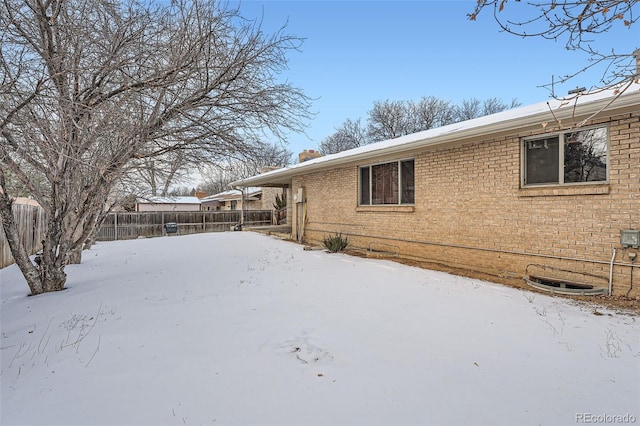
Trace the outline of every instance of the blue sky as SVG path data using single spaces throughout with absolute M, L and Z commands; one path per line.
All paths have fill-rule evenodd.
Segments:
M 286 32 L 306 39 L 299 52 L 289 53 L 289 69 L 283 76 L 315 100 L 312 107 L 315 117 L 309 124 L 306 135 L 290 134 L 288 148 L 296 154 L 303 149 L 317 149 L 318 145 L 348 118 L 365 120 L 375 100 L 417 100 L 424 96 L 433 96 L 456 103 L 469 98 L 485 99 L 496 97 L 509 104 L 514 97 L 524 106 L 546 100 L 551 96 L 546 88 L 539 87 L 550 82 L 552 77 L 572 73 L 586 65 L 586 55 L 565 50 L 564 41 L 552 41 L 534 38 L 521 38 L 501 32 L 488 9 L 474 23 L 465 17 L 474 7 L 476 0 L 371 1 L 283 0 L 243 0 L 240 4 L 240 14 L 249 19 L 262 19 L 262 29 L 271 33 L 287 23 Z M 619 31 L 610 31 L 599 41 L 609 49 L 631 52 L 640 45 L 640 38 L 636 27 L 630 30 L 621 26 Z M 567 87 L 557 87 L 556 94 L 563 94 L 579 85 L 589 87 L 597 83 L 597 77 L 585 75 Z M 520 7 L 521 3 L 509 2 L 508 7 Z

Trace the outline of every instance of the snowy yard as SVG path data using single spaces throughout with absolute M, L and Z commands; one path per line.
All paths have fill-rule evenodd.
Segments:
M 588 307 L 567 300 L 389 262 L 304 250 L 300 245 L 249 232 L 235 232 L 100 243 L 84 253 L 82 265 L 68 266 L 68 291 L 26 298 L 28 289 L 15 265 L 0 271 L 1 321 L 1 425 L 157 425 L 206 424 L 341 425 L 579 424 L 590 419 L 640 421 L 640 320 L 636 316 Z

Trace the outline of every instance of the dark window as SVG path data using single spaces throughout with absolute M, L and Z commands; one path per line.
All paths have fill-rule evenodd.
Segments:
M 559 141 L 558 137 L 526 141 L 526 175 L 528 184 L 553 183 L 558 183 L 559 152 L 558 151 Z
M 401 161 L 401 175 L 402 193 L 402 197 L 401 204 L 414 204 L 414 195 L 415 191 L 414 180 L 414 160 Z
M 607 169 L 607 146 L 606 129 L 602 128 L 597 128 L 565 134 L 564 155 L 564 183 L 575 182 L 603 181 L 607 179 L 606 173 Z
M 363 167 L 360 168 L 359 177 L 359 199 L 360 205 L 372 205 L 414 204 L 414 160 L 399 161 Z
M 370 205 L 370 180 L 369 176 L 370 172 L 370 167 L 361 167 L 360 170 L 360 205 Z
M 398 204 L 398 162 L 390 163 L 376 165 L 371 167 L 372 179 L 371 189 L 372 193 L 372 204 Z
M 528 139 L 523 141 L 524 156 L 523 185 L 548 184 L 568 184 L 573 183 L 607 181 L 607 157 L 608 143 L 607 130 L 604 126 L 572 132 L 562 133 L 542 138 Z

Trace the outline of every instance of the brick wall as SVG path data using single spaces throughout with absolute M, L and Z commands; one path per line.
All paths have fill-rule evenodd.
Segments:
M 274 205 L 276 201 L 276 195 L 282 196 L 283 192 L 283 188 L 273 187 L 263 187 L 262 190 L 261 209 L 266 210 L 274 210 Z
M 293 193 L 303 186 L 307 204 L 304 237 L 307 242 L 318 243 L 327 235 L 338 231 L 349 236 L 351 247 L 372 249 L 427 262 L 435 268 L 455 271 L 515 285 L 524 285 L 522 278 L 526 273 L 589 283 L 602 287 L 608 286 L 609 264 L 615 247 L 614 295 L 626 294 L 629 288 L 631 269 L 627 250 L 620 246 L 620 229 L 640 229 L 640 113 L 636 112 L 597 120 L 591 124 L 609 123 L 610 157 L 609 183 L 604 184 L 520 189 L 520 138 L 537 134 L 530 132 L 492 139 L 471 141 L 458 146 L 435 148 L 410 156 L 391 157 L 382 161 L 415 158 L 415 206 L 358 206 L 358 166 L 364 163 L 297 177 L 292 182 Z M 630 295 L 640 296 L 640 259 L 634 269 L 635 288 Z M 293 209 L 293 224 L 302 211 Z

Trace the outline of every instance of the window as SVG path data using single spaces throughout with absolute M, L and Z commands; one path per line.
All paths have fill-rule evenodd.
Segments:
M 587 129 L 544 136 L 545 137 L 530 138 L 523 140 L 523 186 L 550 184 L 561 185 L 565 184 L 607 181 L 608 172 L 608 136 L 606 127 L 596 127 Z
M 414 204 L 414 160 L 412 159 L 361 167 L 359 170 L 359 205 L 383 205 Z

